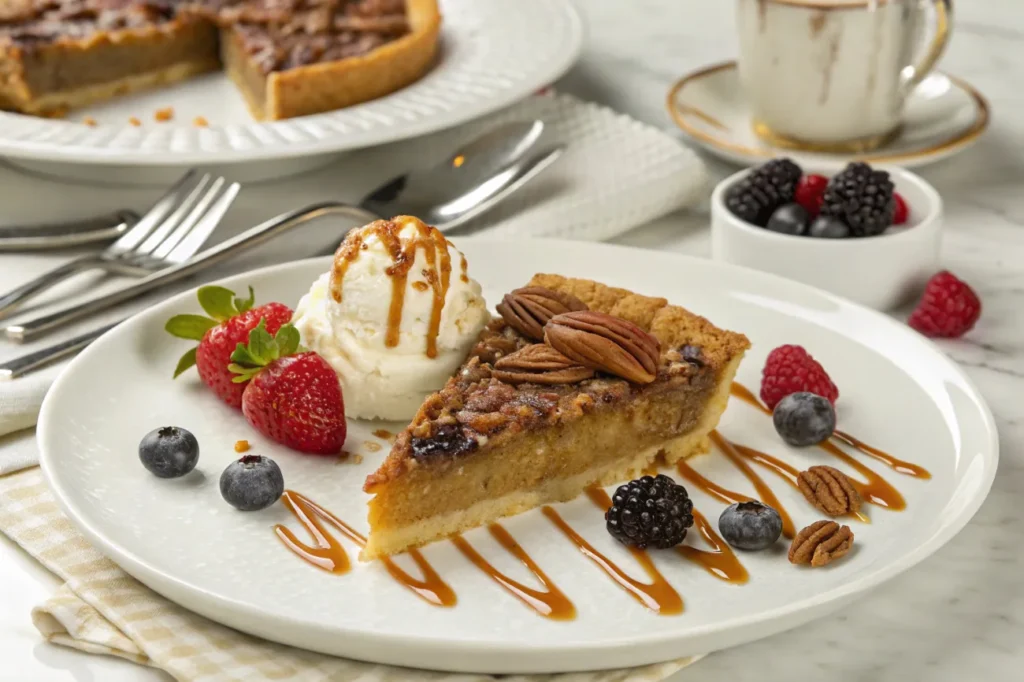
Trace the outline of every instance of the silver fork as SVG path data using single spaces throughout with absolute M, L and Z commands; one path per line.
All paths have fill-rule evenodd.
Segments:
M 236 182 L 226 186 L 225 178 L 189 171 L 162 196 L 138 222 L 102 252 L 72 260 L 0 296 L 0 319 L 7 317 L 26 301 L 72 276 L 85 271 L 99 269 L 115 274 L 137 277 L 143 277 L 166 267 L 182 263 L 196 253 L 219 222 L 241 188 Z

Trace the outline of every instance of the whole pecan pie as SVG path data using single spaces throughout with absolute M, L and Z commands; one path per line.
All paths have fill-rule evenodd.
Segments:
M 223 66 L 241 90 L 254 117 L 273 120 L 328 111 L 383 96 L 413 82 L 428 70 L 436 51 L 440 20 L 436 0 L 0 0 L 0 108 L 38 115 L 51 115 L 130 92 L 182 80 Z
M 374 495 L 369 504 L 370 534 L 361 558 L 368 560 L 412 548 L 543 504 L 571 500 L 591 485 L 607 485 L 634 478 L 659 459 L 669 463 L 708 450 L 709 438 L 727 404 L 732 380 L 749 343 L 743 335 L 719 329 L 702 317 L 661 300 L 585 280 L 537 274 L 526 287 L 508 295 L 497 308 L 502 316 L 491 322 L 461 369 L 442 390 L 427 398 L 380 468 L 367 478 L 364 489 Z

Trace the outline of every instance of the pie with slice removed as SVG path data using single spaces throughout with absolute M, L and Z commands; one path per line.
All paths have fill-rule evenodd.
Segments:
M 435 60 L 441 20 L 436 0 L 0 0 L 0 109 L 53 117 L 75 108 L 139 90 L 161 86 L 223 67 L 242 92 L 253 116 L 259 120 L 275 120 L 330 111 L 387 95 L 421 78 Z
M 709 449 L 709 437 L 726 407 L 733 378 L 749 343 L 743 335 L 717 328 L 706 319 L 665 301 L 590 281 L 537 274 L 526 287 L 508 295 L 461 369 L 440 391 L 428 397 L 378 470 L 367 478 L 364 489 L 373 496 L 369 503 L 369 539 L 360 558 L 368 560 L 401 552 L 548 503 L 572 500 L 591 485 L 608 485 L 635 478 L 658 460 L 671 463 Z

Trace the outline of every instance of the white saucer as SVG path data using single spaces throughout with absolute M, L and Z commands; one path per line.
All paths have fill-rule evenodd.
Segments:
M 269 442 L 200 385 L 194 373 L 174 381 L 170 373 L 186 344 L 163 330 L 168 316 L 197 310 L 194 291 L 164 300 L 96 341 L 67 368 L 47 395 L 37 428 L 43 469 L 62 509 L 95 546 L 151 589 L 208 618 L 267 639 L 341 656 L 410 667 L 484 673 L 540 673 L 629 667 L 717 650 L 786 630 L 829 613 L 928 557 L 957 533 L 981 505 L 995 476 L 999 444 L 990 410 L 963 371 L 925 338 L 890 318 L 801 284 L 724 263 L 594 243 L 476 238 L 457 242 L 491 302 L 539 271 L 594 278 L 643 293 L 663 295 L 727 328 L 742 330 L 754 342 L 737 379 L 755 390 L 768 350 L 786 342 L 803 344 L 828 368 L 842 392 L 838 407 L 840 427 L 884 450 L 928 468 L 932 480 L 910 477 L 848 447 L 845 464 L 817 448 L 788 449 L 775 432 L 769 416 L 735 398 L 720 423 L 721 435 L 778 457 L 798 469 L 829 463 L 861 478 L 877 474 L 903 494 L 907 507 L 902 513 L 872 505 L 864 509 L 871 523 L 849 520 L 857 539 L 851 554 L 825 569 L 800 569 L 788 563 L 783 541 L 772 551 L 741 554 L 750 579 L 746 585 L 730 584 L 670 550 L 651 553 L 651 560 L 686 603 L 679 615 L 659 615 L 641 605 L 570 542 L 539 509 L 503 520 L 501 524 L 577 607 L 575 621 L 546 619 L 491 580 L 446 540 L 426 546 L 422 555 L 458 595 L 455 608 L 435 607 L 392 579 L 381 562 L 355 563 L 348 575 L 337 575 L 305 563 L 275 537 L 274 524 L 285 524 L 305 544 L 313 541 L 281 502 L 261 512 L 237 513 L 221 499 L 217 481 L 240 438 L 279 463 L 288 487 L 306 495 L 365 533 L 367 498 L 360 485 L 386 454 L 379 423 L 350 420 L 346 449 L 362 456 L 361 462 L 300 455 Z M 154 427 L 180 424 L 195 433 L 203 451 L 196 471 L 180 480 L 160 480 L 144 471 L 136 455 L 140 437 Z M 260 300 L 294 303 L 332 262 L 329 258 L 285 264 L 240 275 L 225 282 L 237 291 L 252 283 Z M 632 556 L 607 533 L 602 513 L 585 497 L 555 507 L 566 523 L 632 578 L 646 584 L 647 576 Z M 525 566 L 479 527 L 463 536 L 494 567 L 528 586 L 544 589 Z M 730 490 L 757 495 L 751 481 L 719 451 L 693 459 L 692 468 Z M 754 465 L 799 529 L 822 517 L 788 482 Z M 714 525 L 725 505 L 687 482 L 696 506 Z M 695 530 L 685 540 L 690 547 L 708 548 Z M 396 559 L 404 570 L 417 571 L 409 556 Z M 358 548 L 344 540 L 350 558 Z
M 668 96 L 667 107 L 676 124 L 692 139 L 713 154 L 728 161 L 746 166 L 759 164 L 767 158 L 783 155 L 815 165 L 841 166 L 853 159 L 915 167 L 935 162 L 965 149 L 978 139 L 989 124 L 989 104 L 979 92 L 963 80 L 941 73 L 935 73 L 927 77 L 911 96 L 906 109 L 904 127 L 897 138 L 882 148 L 860 155 L 819 153 L 773 147 L 757 136 L 753 130 L 751 113 L 743 95 L 735 60 L 702 68 L 687 75 L 673 85 Z

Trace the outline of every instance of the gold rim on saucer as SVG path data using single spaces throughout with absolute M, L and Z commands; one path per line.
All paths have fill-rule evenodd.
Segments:
M 738 68 L 735 59 L 701 68 L 681 78 L 670 88 L 666 102 L 669 113 L 678 127 L 692 137 L 716 148 L 754 157 L 767 158 L 776 155 L 776 150 L 767 148 L 755 148 L 733 142 L 725 138 L 694 126 L 686 117 L 699 119 L 709 126 L 727 133 L 728 127 L 711 115 L 690 105 L 678 102 L 678 95 L 686 86 L 697 80 L 716 74 L 721 71 Z M 965 146 L 977 138 L 988 127 L 990 119 L 990 108 L 987 100 L 979 91 L 962 79 L 943 73 L 953 84 L 969 94 L 976 103 L 978 113 L 973 124 L 951 138 L 914 152 L 897 154 L 869 153 L 867 149 L 848 151 L 860 160 L 871 162 L 896 162 L 922 158 Z M 771 137 L 761 136 L 755 124 L 755 133 L 773 147 L 820 153 L 837 153 L 823 148 L 791 139 L 792 144 L 783 144 L 774 132 L 768 131 Z M 890 142 L 898 135 L 894 134 L 882 144 Z
M 756 136 L 773 147 L 807 152 L 841 154 L 861 154 L 875 150 L 888 144 L 897 138 L 902 131 L 902 124 L 884 134 L 850 140 L 831 142 L 816 142 L 803 140 L 779 133 L 763 122 L 755 118 L 752 124 L 752 128 Z

